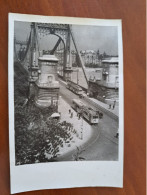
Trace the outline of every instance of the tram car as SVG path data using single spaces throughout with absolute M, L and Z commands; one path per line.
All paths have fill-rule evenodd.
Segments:
M 99 111 L 97 111 L 90 107 L 84 103 L 77 99 L 73 99 L 72 104 L 72 108 L 84 118 L 91 124 L 95 124 L 99 123 Z
M 72 91 L 74 93 L 78 95 L 82 95 L 83 93 L 83 92 L 82 88 L 75 83 L 69 80 L 68 82 L 67 80 L 67 87 L 66 85 L 67 89 L 68 89 Z

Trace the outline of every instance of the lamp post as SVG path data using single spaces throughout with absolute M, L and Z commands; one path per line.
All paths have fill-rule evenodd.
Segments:
M 57 94 L 57 98 L 56 107 L 57 113 L 58 111 L 59 99 L 59 94 Z
M 81 121 L 82 119 L 81 128 L 81 141 L 83 138 L 83 107 L 82 105 L 81 112 Z
M 78 72 L 79 74 L 79 69 L 77 69 L 77 86 L 79 83 L 79 77 Z

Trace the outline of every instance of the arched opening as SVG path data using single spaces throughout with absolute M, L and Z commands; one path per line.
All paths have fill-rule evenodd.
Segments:
M 56 34 L 51 34 L 43 35 L 45 34 L 40 34 L 39 39 L 39 50 L 43 51 L 43 54 L 55 55 L 59 60 L 58 63 L 58 72 L 61 72 L 61 76 L 63 70 L 62 70 L 65 63 L 65 43 L 63 39 L 60 35 Z
M 49 53 L 53 50 L 55 46 L 58 48 L 55 49 L 59 51 L 60 50 L 65 51 L 65 45 L 64 41 L 61 36 L 60 36 L 56 34 L 50 34 L 48 35 L 40 35 L 39 38 L 40 46 L 40 50 L 45 50 L 49 52 Z M 57 43 L 60 44 L 56 46 Z

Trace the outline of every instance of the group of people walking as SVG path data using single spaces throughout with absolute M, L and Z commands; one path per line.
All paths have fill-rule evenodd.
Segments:
M 113 104 L 109 104 L 109 107 L 107 108 L 114 110 L 116 103 L 116 99 Z
M 69 109 L 70 118 L 73 118 L 73 112 Z M 80 119 L 81 115 L 78 111 L 77 113 L 78 121 Z

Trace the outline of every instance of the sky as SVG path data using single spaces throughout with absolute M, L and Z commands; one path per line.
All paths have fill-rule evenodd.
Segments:
M 112 55 L 118 55 L 118 38 L 117 27 L 109 26 L 96 26 L 76 25 L 72 25 L 72 29 L 76 42 L 78 46 L 79 50 L 93 50 L 97 51 L 99 48 L 100 53 L 106 52 L 107 54 Z M 25 41 L 29 36 L 30 32 L 30 24 L 32 23 L 26 22 L 15 22 L 14 31 L 17 40 Z M 58 39 L 58 37 L 54 35 L 48 35 L 39 39 L 40 45 L 40 49 L 49 50 L 53 48 L 56 43 Z

